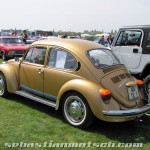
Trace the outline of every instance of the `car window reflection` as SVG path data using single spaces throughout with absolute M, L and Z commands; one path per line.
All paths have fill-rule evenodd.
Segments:
M 24 60 L 24 61 L 32 63 L 44 65 L 44 63 L 46 52 L 46 48 L 44 47 L 33 47 L 35 48 L 31 48 L 28 52 Z
M 49 55 L 48 66 L 55 67 L 55 68 L 68 69 L 74 70 L 77 66 L 77 62 L 75 58 L 69 53 L 63 50 L 59 49 L 52 48 L 50 51 Z

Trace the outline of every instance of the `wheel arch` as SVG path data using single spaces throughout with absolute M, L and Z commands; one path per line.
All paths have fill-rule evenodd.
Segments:
M 11 67 L 9 65 L 5 64 L 3 65 L 1 65 L 0 68 L 0 74 L 1 72 L 4 76 L 6 80 L 7 88 L 8 92 L 13 93 L 18 89 L 18 84 L 17 79 L 15 75 L 15 73 Z
M 79 79 L 74 79 L 76 80 L 72 80 L 68 82 L 64 85 L 63 86 L 60 90 L 58 94 L 56 105 L 56 110 L 60 108 L 65 96 L 69 93 L 74 92 L 79 94 L 84 97 L 90 108 L 92 112 L 96 117 L 98 115 L 96 114 L 101 114 L 100 98 L 99 91 L 100 87 L 101 89 L 100 85 L 97 84 L 87 80 Z
M 0 51 L 1 55 L 4 54 L 6 54 L 5 50 L 1 49 L 3 50 Z
M 2 55 L 2 53 L 5 53 L 5 51 L 3 50 L 0 51 Z
M 75 93 L 80 95 L 84 97 L 85 98 L 79 91 L 73 90 L 67 90 L 69 91 L 65 91 L 60 98 L 59 102 L 59 106 L 58 104 L 59 108 L 58 106 L 57 109 L 60 108 L 61 108 L 63 102 L 65 97 L 69 94 L 71 93 Z

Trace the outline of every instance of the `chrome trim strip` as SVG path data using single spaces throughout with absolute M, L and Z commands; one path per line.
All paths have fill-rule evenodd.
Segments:
M 150 103 L 148 104 L 147 104 L 144 106 L 140 108 L 133 109 L 127 110 L 111 110 L 103 111 L 104 116 L 113 117 L 130 117 L 139 116 L 143 114 L 145 114 L 150 111 Z
M 57 97 L 46 93 L 35 90 L 30 88 L 23 85 L 20 85 L 21 88 L 27 91 L 37 95 L 43 97 L 47 98 L 51 100 L 56 101 Z
M 55 108 L 56 108 L 56 103 L 49 101 L 46 99 L 44 99 L 40 97 L 34 95 L 27 92 L 21 91 L 17 91 L 14 93 L 30 99 L 41 103 L 52 107 Z

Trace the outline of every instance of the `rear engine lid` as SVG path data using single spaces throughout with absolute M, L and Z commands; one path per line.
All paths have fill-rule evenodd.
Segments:
M 105 88 L 110 90 L 113 98 L 119 103 L 124 106 L 130 108 L 136 107 L 136 101 L 140 99 L 137 85 L 135 79 L 130 75 L 126 69 L 122 69 L 118 70 L 115 70 L 108 73 L 101 79 L 101 83 Z

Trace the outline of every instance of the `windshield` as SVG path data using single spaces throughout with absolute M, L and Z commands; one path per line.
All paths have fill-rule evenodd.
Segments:
M 96 68 L 101 68 L 108 67 L 113 65 L 117 65 L 120 64 L 117 60 L 112 54 L 109 50 L 101 49 L 95 49 L 93 50 L 89 50 L 87 53 L 87 54 L 89 58 Z
M 23 43 L 22 39 L 18 38 L 2 38 L 2 43 L 5 44 L 23 44 Z

